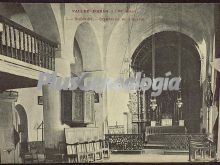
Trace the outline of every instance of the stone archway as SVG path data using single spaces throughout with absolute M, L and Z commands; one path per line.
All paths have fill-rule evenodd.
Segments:
M 167 5 L 169 4 L 139 4 L 137 7 L 137 11 L 136 17 L 144 17 L 144 21 L 136 22 L 133 23 L 128 21 L 120 21 L 114 26 L 109 39 L 107 48 L 106 57 L 106 67 L 108 72 L 107 75 L 112 75 L 117 77 L 120 76 L 120 69 L 124 61 L 125 57 L 129 60 L 136 49 L 141 42 L 153 34 L 165 31 L 176 32 L 180 32 L 186 35 L 192 39 L 196 44 L 199 55 L 201 62 L 200 79 L 201 77 L 200 86 L 205 81 L 208 67 L 207 63 L 208 59 L 208 55 L 213 53 L 213 40 L 214 36 L 212 31 L 214 27 L 213 24 L 213 15 L 212 17 L 213 10 L 212 5 L 209 6 L 193 4 L 183 4 L 182 17 L 181 32 L 179 28 L 177 4 Z M 108 111 L 112 113 L 114 109 L 120 109 L 123 111 L 128 111 L 127 105 L 128 99 L 127 94 L 123 94 L 118 92 L 117 95 L 117 101 L 114 95 L 109 95 L 107 99 L 111 102 L 107 107 Z M 155 18 L 155 23 L 154 25 L 151 19 L 151 11 L 154 10 Z M 114 106 L 118 100 L 120 100 L 120 107 Z M 128 18 L 130 15 L 124 14 L 121 18 Z M 131 5 L 130 9 L 136 9 L 136 5 Z M 206 7 L 206 14 L 200 11 L 205 11 Z M 205 18 L 210 21 L 206 22 Z M 117 110 L 113 114 L 118 113 Z
M 58 17 L 54 12 L 51 4 L 28 4 L 18 3 L 14 4 L 10 3 L 1 3 L 0 10 L 1 8 L 1 14 L 6 17 L 13 20 L 14 21 L 31 30 L 32 30 L 40 35 L 45 37 L 55 42 L 61 43 L 61 39 L 60 34 L 61 30 L 57 23 L 56 17 Z
M 24 108 L 21 104 L 17 104 L 15 107 L 16 111 L 17 110 L 20 120 L 20 125 L 19 127 L 21 128 L 21 132 L 20 136 L 21 134 L 20 139 L 21 137 L 20 141 L 23 142 L 28 142 L 28 120 L 26 112 Z
M 78 43 L 76 39 L 74 39 L 74 44 L 73 42 L 74 46 L 74 51 L 73 49 L 74 53 L 75 63 L 73 64 L 71 64 L 71 70 L 72 76 L 79 76 L 83 71 L 83 61 L 81 51 Z
M 154 34 L 155 42 L 155 77 L 166 77 L 165 74 L 169 72 L 171 73 L 170 78 L 175 77 L 181 77 L 181 82 L 180 86 L 181 90 L 181 95 L 183 102 L 183 106 L 179 109 L 176 108 L 177 91 L 161 90 L 159 96 L 156 97 L 158 106 L 156 120 L 159 125 L 162 119 L 173 119 L 173 125 L 177 124 L 174 121 L 180 118 L 184 120 L 186 129 L 190 133 L 196 133 L 200 132 L 200 124 L 203 122 L 200 119 L 200 110 L 202 106 L 202 89 L 200 86 L 200 72 L 201 66 L 200 57 L 196 47 L 196 44 L 191 38 L 184 34 L 177 32 L 164 31 Z M 147 77 L 152 78 L 152 35 L 141 42 L 141 43 L 137 48 L 134 53 L 132 57 L 131 68 L 136 72 L 141 72 Z M 151 88 L 144 93 L 146 94 L 143 97 L 145 105 L 143 105 L 146 112 L 146 118 L 150 120 L 152 119 L 152 112 L 150 109 Z M 178 60 L 180 55 L 181 62 L 180 66 Z M 180 67 L 180 76 L 178 72 Z M 150 126 L 150 123 L 145 123 L 149 126 Z M 181 43 L 179 40 L 181 37 Z
M 17 104 L 15 107 L 16 110 L 18 114 L 20 121 L 19 125 L 18 126 L 20 137 L 20 148 L 19 152 L 20 150 L 20 154 L 22 157 L 23 153 L 24 153 L 28 151 L 28 120 L 26 112 L 24 108 L 21 104 Z
M 55 42 L 56 42 L 60 43 L 61 39 L 59 30 L 55 16 L 55 15 L 52 9 L 51 4 L 24 4 L 26 3 L 22 4 L 22 5 L 29 18 L 35 32 Z
M 94 71 L 101 70 L 102 68 L 102 63 L 100 51 L 100 47 L 98 43 L 96 35 L 91 25 L 87 22 L 83 22 L 78 26 L 74 37 L 78 44 L 79 50 L 80 48 L 83 64 L 83 71 Z
M 89 78 L 88 76 L 84 81 L 85 85 L 87 80 L 89 81 L 90 78 L 101 77 L 105 76 L 103 70 L 102 58 L 101 54 L 100 45 L 98 42 L 97 36 L 94 30 L 94 28 L 91 24 L 87 22 L 83 22 L 77 26 L 76 31 L 74 36 L 73 49 L 75 61 L 75 63 L 70 66 L 71 68 L 72 76 L 79 76 L 83 73 L 89 73 Z M 100 98 L 99 103 L 95 104 L 94 102 L 94 122 L 89 125 L 88 127 L 92 126 L 94 127 L 98 127 L 101 136 L 102 134 L 103 136 L 103 128 L 104 114 L 105 114 L 104 110 L 103 101 L 104 99 Z M 101 92 L 105 91 L 101 91 L 99 96 L 101 96 Z

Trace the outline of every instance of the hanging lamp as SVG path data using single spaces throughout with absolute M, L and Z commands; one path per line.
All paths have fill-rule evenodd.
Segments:
M 181 79 L 181 48 L 182 50 L 181 43 L 182 43 L 181 40 L 180 34 L 178 34 L 178 75 Z M 181 108 L 183 104 L 181 94 L 181 90 L 179 90 L 177 94 L 177 99 L 176 104 L 178 108 Z M 178 20 L 179 26 L 178 24 L 179 28 L 179 33 L 181 33 L 181 29 L 182 17 L 182 7 L 180 3 L 179 6 L 180 4 L 180 9 L 178 13 Z
M 154 10 L 152 10 L 151 12 L 152 14 L 151 13 L 152 18 L 151 16 L 152 24 L 152 80 L 156 79 L 155 78 L 155 40 L 154 29 L 155 19 Z M 151 97 L 150 102 L 150 106 L 153 111 L 155 111 L 157 107 L 157 102 L 155 97 Z

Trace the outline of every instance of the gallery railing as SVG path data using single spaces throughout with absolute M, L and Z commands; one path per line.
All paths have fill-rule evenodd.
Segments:
M 34 65 L 51 70 L 55 70 L 55 48 L 58 46 L 57 43 L 53 42 L 26 28 L 2 16 L 0 16 L 0 54 L 9 57 Z

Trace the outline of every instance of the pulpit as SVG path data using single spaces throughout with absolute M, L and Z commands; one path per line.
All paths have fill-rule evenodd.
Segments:
M 68 124 L 66 125 L 75 126 L 81 126 L 95 122 L 94 121 L 94 92 L 92 91 L 88 91 L 76 90 L 72 91 L 68 90 L 64 90 L 62 91 L 61 92 L 61 98 L 62 118 L 62 122 Z

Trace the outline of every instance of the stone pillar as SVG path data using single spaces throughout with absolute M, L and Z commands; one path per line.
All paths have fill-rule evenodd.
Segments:
M 0 94 L 0 163 L 18 163 L 19 156 L 17 151 L 19 147 L 14 145 L 14 129 L 15 127 L 13 119 L 13 115 L 15 108 L 15 101 L 17 98 L 17 93 L 6 91 L 1 93 Z
M 213 109 L 212 105 L 209 109 L 209 134 L 213 134 L 213 130 L 212 130 L 213 128 L 212 125 L 213 127 L 212 122 L 213 122 L 212 119 L 212 113 Z
M 103 93 L 103 112 L 104 110 L 103 117 L 103 130 L 104 134 L 107 134 L 108 132 L 108 110 L 107 105 L 108 107 L 107 102 L 107 89 L 105 89 Z
M 131 134 L 132 132 L 132 116 L 130 112 L 124 112 L 124 122 L 125 134 Z
M 127 134 L 128 133 L 127 129 L 128 125 L 127 117 L 128 119 L 127 112 L 122 113 L 124 114 L 124 121 L 123 119 L 124 123 L 124 133 Z
M 61 121 L 61 100 L 60 91 L 55 88 L 51 88 L 47 85 L 44 85 L 42 89 L 43 97 L 43 111 L 44 131 L 44 135 L 45 147 L 48 148 L 52 148 L 57 147 L 58 142 L 60 141 L 64 141 L 64 126 Z M 63 78 L 68 77 L 70 77 L 70 63 L 67 59 L 61 58 L 56 58 L 55 67 L 56 74 Z M 55 54 L 60 54 L 59 50 L 55 52 L 57 53 Z
M 142 98 L 143 104 L 142 102 L 143 107 L 142 112 L 143 117 L 142 120 L 145 121 L 146 121 L 146 100 L 145 91 L 143 91 L 143 96 L 142 94 L 143 97 Z M 146 127 L 146 123 L 144 121 L 143 123 L 143 131 L 145 132 Z
M 64 127 L 62 126 L 61 119 L 61 106 L 60 91 L 57 90 L 53 88 L 51 88 L 47 85 L 44 85 L 43 88 L 43 106 L 44 126 L 44 135 L 45 147 L 48 148 L 53 148 L 57 145 L 59 141 L 63 141 L 64 139 Z
M 127 133 L 130 134 L 132 133 L 132 114 L 129 112 L 128 111 L 127 118 Z

